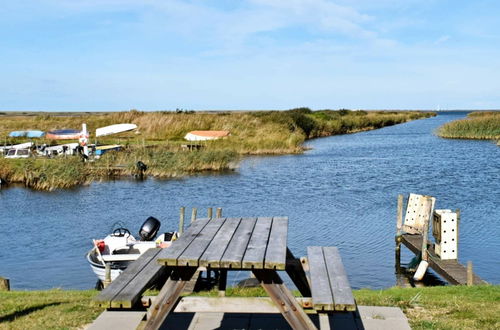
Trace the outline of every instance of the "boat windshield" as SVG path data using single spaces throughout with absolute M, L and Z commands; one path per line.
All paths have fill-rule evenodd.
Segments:
M 16 154 L 16 149 L 10 149 L 7 154 L 8 156 L 12 156 Z
M 29 154 L 29 150 L 27 149 L 18 149 L 17 151 L 17 155 L 22 156 L 30 155 Z

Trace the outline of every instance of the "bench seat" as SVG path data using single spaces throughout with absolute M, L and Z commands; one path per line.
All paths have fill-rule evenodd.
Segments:
M 133 262 L 106 288 L 97 296 L 93 300 L 94 304 L 107 308 L 133 308 L 136 304 L 140 302 L 141 294 L 149 288 L 158 278 L 168 275 L 169 269 L 160 265 L 156 261 L 156 257 L 162 248 L 151 248 L 141 255 L 138 259 Z
M 313 308 L 318 311 L 328 312 L 335 311 L 356 311 L 356 305 L 348 279 L 337 247 L 329 247 L 313 246 L 307 248 L 308 260 L 311 284 L 311 288 Z

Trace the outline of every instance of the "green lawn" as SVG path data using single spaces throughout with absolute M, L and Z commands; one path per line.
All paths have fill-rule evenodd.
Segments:
M 500 285 L 490 286 L 465 287 L 460 286 L 417 288 L 393 288 L 381 290 L 355 290 L 354 294 L 359 305 L 392 306 L 400 307 L 409 319 L 413 329 L 500 329 Z M 22 291 L 0 292 L 0 329 L 78 329 L 92 322 L 100 313 L 102 309 L 91 304 L 92 297 L 98 293 L 94 290 L 82 291 L 49 290 L 47 291 Z M 241 289 L 235 289 L 229 288 L 227 296 L 264 296 L 265 292 L 261 288 Z M 202 295 L 216 295 L 215 290 Z

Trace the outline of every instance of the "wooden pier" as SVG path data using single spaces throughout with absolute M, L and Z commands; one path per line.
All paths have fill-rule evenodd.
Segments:
M 433 245 L 430 245 L 427 249 L 429 267 L 430 267 L 439 275 L 451 284 L 456 285 L 467 285 L 467 267 L 461 264 L 456 260 L 441 260 L 435 253 Z M 401 243 L 404 245 L 416 255 L 421 255 L 422 251 L 422 242 L 423 238 L 422 235 L 417 235 L 403 234 L 401 237 Z M 473 279 L 473 285 L 477 285 L 486 284 L 486 282 L 476 275 L 472 273 Z
M 403 195 L 398 195 L 396 235 L 396 269 L 399 273 L 400 267 L 400 259 L 401 255 L 400 248 L 401 244 L 405 245 L 412 252 L 423 261 L 427 261 L 429 267 L 433 269 L 435 272 L 452 285 L 480 285 L 488 283 L 472 272 L 472 262 L 469 262 L 467 267 L 459 263 L 457 259 L 448 258 L 444 260 L 435 252 L 435 244 L 429 241 L 429 231 L 430 225 L 433 221 L 434 211 L 435 197 L 411 194 L 408 199 L 406 216 L 403 222 Z M 460 211 L 456 209 L 457 219 L 456 236 L 458 249 L 458 225 L 460 221 Z

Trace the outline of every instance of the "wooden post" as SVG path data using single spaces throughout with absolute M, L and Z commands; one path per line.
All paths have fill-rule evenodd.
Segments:
M 227 269 L 220 269 L 219 273 L 218 292 L 218 296 L 221 297 L 225 297 L 227 282 Z
M 473 284 L 473 268 L 472 261 L 468 261 L 467 264 L 467 286 L 472 286 Z
M 105 263 L 105 278 L 103 282 L 103 288 L 109 287 L 108 286 L 111 282 L 111 268 L 110 263 Z
M 191 223 L 192 223 L 196 220 L 197 216 L 197 208 L 192 208 Z
M 424 220 L 424 224 L 422 236 L 422 260 L 427 261 L 428 261 L 428 250 L 427 252 L 428 239 L 429 225 L 433 218 L 433 213 L 435 200 L 433 198 L 430 204 L 430 211 L 429 209 L 430 214 L 429 217 Z
M 180 210 L 179 227 L 178 233 L 181 235 L 183 234 L 184 226 L 185 211 L 185 207 L 181 207 Z
M 395 241 L 396 241 L 395 254 L 396 268 L 396 272 L 399 273 L 400 271 L 401 248 L 401 240 L 403 221 L 403 202 L 404 196 L 401 194 L 398 195 L 397 208 L 397 225 L 396 227 L 397 231 Z
M 222 216 L 222 207 L 221 209 L 220 207 L 216 209 L 216 218 L 221 218 Z
M 214 210 L 210 207 L 209 209 L 208 207 L 207 216 L 208 219 L 212 219 L 213 211 Z
M 9 279 L 1 277 L 0 278 L 0 291 L 10 291 L 10 283 Z
M 455 212 L 457 215 L 457 248 L 456 246 L 457 254 L 457 260 L 458 262 L 459 254 L 459 233 L 460 227 L 461 213 L 460 209 L 456 209 Z

